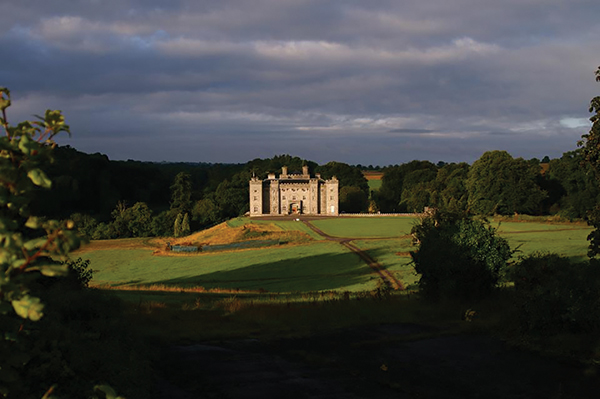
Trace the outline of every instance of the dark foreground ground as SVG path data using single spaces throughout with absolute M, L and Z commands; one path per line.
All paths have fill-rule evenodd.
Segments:
M 600 374 L 598 368 L 544 358 L 538 355 L 511 349 L 498 339 L 482 335 L 455 335 L 441 336 L 434 328 L 401 324 L 346 329 L 308 338 L 286 339 L 264 342 L 256 340 L 243 340 L 170 347 L 164 351 L 159 367 L 162 375 L 157 392 L 159 398 L 187 399 L 192 398 L 471 398 L 600 398 Z

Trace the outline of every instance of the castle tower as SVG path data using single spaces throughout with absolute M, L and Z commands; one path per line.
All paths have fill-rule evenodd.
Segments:
M 325 195 L 324 201 L 326 205 L 326 209 L 321 209 L 320 213 L 330 215 L 339 215 L 339 182 L 334 175 L 330 180 L 325 180 L 325 189 L 323 194 Z
M 279 180 L 275 179 L 276 180 L 270 180 L 270 195 L 269 193 L 270 201 L 270 207 L 269 207 L 271 215 L 277 215 L 281 214 L 280 203 L 280 184 Z
M 250 188 L 250 216 L 261 215 L 263 212 L 263 181 L 255 177 L 252 177 L 249 184 Z

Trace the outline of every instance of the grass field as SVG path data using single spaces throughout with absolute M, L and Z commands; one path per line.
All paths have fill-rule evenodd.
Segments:
M 382 180 L 368 180 L 369 189 L 372 190 L 376 191 L 379 190 L 382 184 Z
M 209 289 L 280 292 L 300 292 L 338 290 L 357 291 L 375 289 L 379 280 L 370 268 L 357 256 L 336 242 L 327 241 L 302 223 L 293 221 L 273 221 L 238 218 L 210 230 L 189 236 L 215 243 L 247 239 L 249 234 L 268 233 L 271 237 L 300 235 L 300 239 L 289 244 L 264 248 L 172 256 L 159 250 L 165 244 L 159 239 L 132 239 L 97 241 L 72 255 L 90 259 L 92 268 L 96 270 L 92 284 L 122 286 L 160 284 L 183 287 L 202 287 Z M 331 236 L 352 238 L 354 245 L 365 251 L 407 286 L 415 284 L 418 279 L 413 270 L 408 252 L 413 249 L 408 234 L 418 219 L 409 217 L 377 217 L 373 218 L 337 218 L 313 220 L 315 226 Z M 492 221 L 492 225 L 499 228 L 501 235 L 507 238 L 512 248 L 519 248 L 517 256 L 530 254 L 536 251 L 553 252 L 575 259 L 584 259 L 587 251 L 587 236 L 591 230 L 587 225 L 572 223 L 553 224 L 541 222 L 519 222 L 505 221 L 498 223 Z
M 316 242 L 311 245 L 286 246 L 255 250 L 234 251 L 223 253 L 177 256 L 153 256 L 150 250 L 132 249 L 125 250 L 113 249 L 87 252 L 82 255 L 90 261 L 95 272 L 92 284 L 97 285 L 118 285 L 161 284 L 183 286 L 201 286 L 207 288 L 219 288 L 249 290 L 265 290 L 272 292 L 314 291 L 325 290 L 345 290 L 354 291 L 374 288 L 376 281 L 369 268 L 355 255 L 336 243 L 328 242 Z
M 414 217 L 365 217 L 363 218 L 334 218 L 312 221 L 311 223 L 327 234 L 337 237 L 368 238 L 377 238 L 397 237 L 404 236 L 409 234 L 413 225 L 419 220 Z
M 371 240 L 357 240 L 353 242 L 356 246 L 365 251 L 372 257 L 376 259 L 399 280 L 407 287 L 418 283 L 418 277 L 414 272 L 409 253 L 409 251 L 416 249 L 412 246 L 410 237 L 401 239 Z
M 227 225 L 231 227 L 239 227 L 247 224 L 266 225 L 272 225 L 277 227 L 283 231 L 297 231 L 308 234 L 312 238 L 318 240 L 323 238 L 317 234 L 303 223 L 292 220 L 280 220 L 276 221 L 270 220 L 253 219 L 246 217 L 239 217 L 234 219 L 227 221 Z

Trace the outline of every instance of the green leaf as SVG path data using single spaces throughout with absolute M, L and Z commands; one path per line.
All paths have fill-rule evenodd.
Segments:
M 68 273 L 68 265 L 50 265 L 36 266 L 26 269 L 29 271 L 38 271 L 42 274 L 49 277 L 63 276 Z
M 108 385 L 98 385 L 94 387 L 95 392 L 96 391 L 100 391 L 102 392 L 106 395 L 106 399 L 116 399 L 117 395 L 114 389 Z
M 26 220 L 25 226 L 31 229 L 39 229 L 42 225 L 42 219 L 38 217 L 34 216 L 30 216 L 27 221 Z
M 27 175 L 35 185 L 48 189 L 51 188 L 52 183 L 51 181 L 42 170 L 38 169 L 34 169 L 30 171 L 29 171 Z
M 5 109 L 11 105 L 10 96 L 10 91 L 6 88 L 4 87 L 0 87 L 0 111 L 4 110 Z
M 46 237 L 40 237 L 28 241 L 23 245 L 25 249 L 29 251 L 33 249 L 42 247 L 48 240 Z
M 26 155 L 30 155 L 32 151 L 36 149 L 36 143 L 30 139 L 29 135 L 26 134 L 20 137 L 18 148 L 22 151 L 21 152 Z
M 43 316 L 43 312 L 44 304 L 41 303 L 39 298 L 26 295 L 18 300 L 14 300 L 11 302 L 13 307 L 15 311 L 20 317 L 34 321 L 40 320 Z

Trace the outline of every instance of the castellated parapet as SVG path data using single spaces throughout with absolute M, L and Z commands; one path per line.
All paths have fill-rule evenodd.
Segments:
M 322 179 L 318 173 L 314 178 L 310 176 L 308 166 L 303 166 L 302 173 L 288 174 L 287 166 L 282 168 L 282 172 L 278 178 L 272 173 L 264 180 L 254 177 L 249 181 L 250 195 L 250 216 L 303 214 L 310 215 L 330 215 L 334 216 L 339 214 L 339 182 L 335 176 L 328 180 Z

